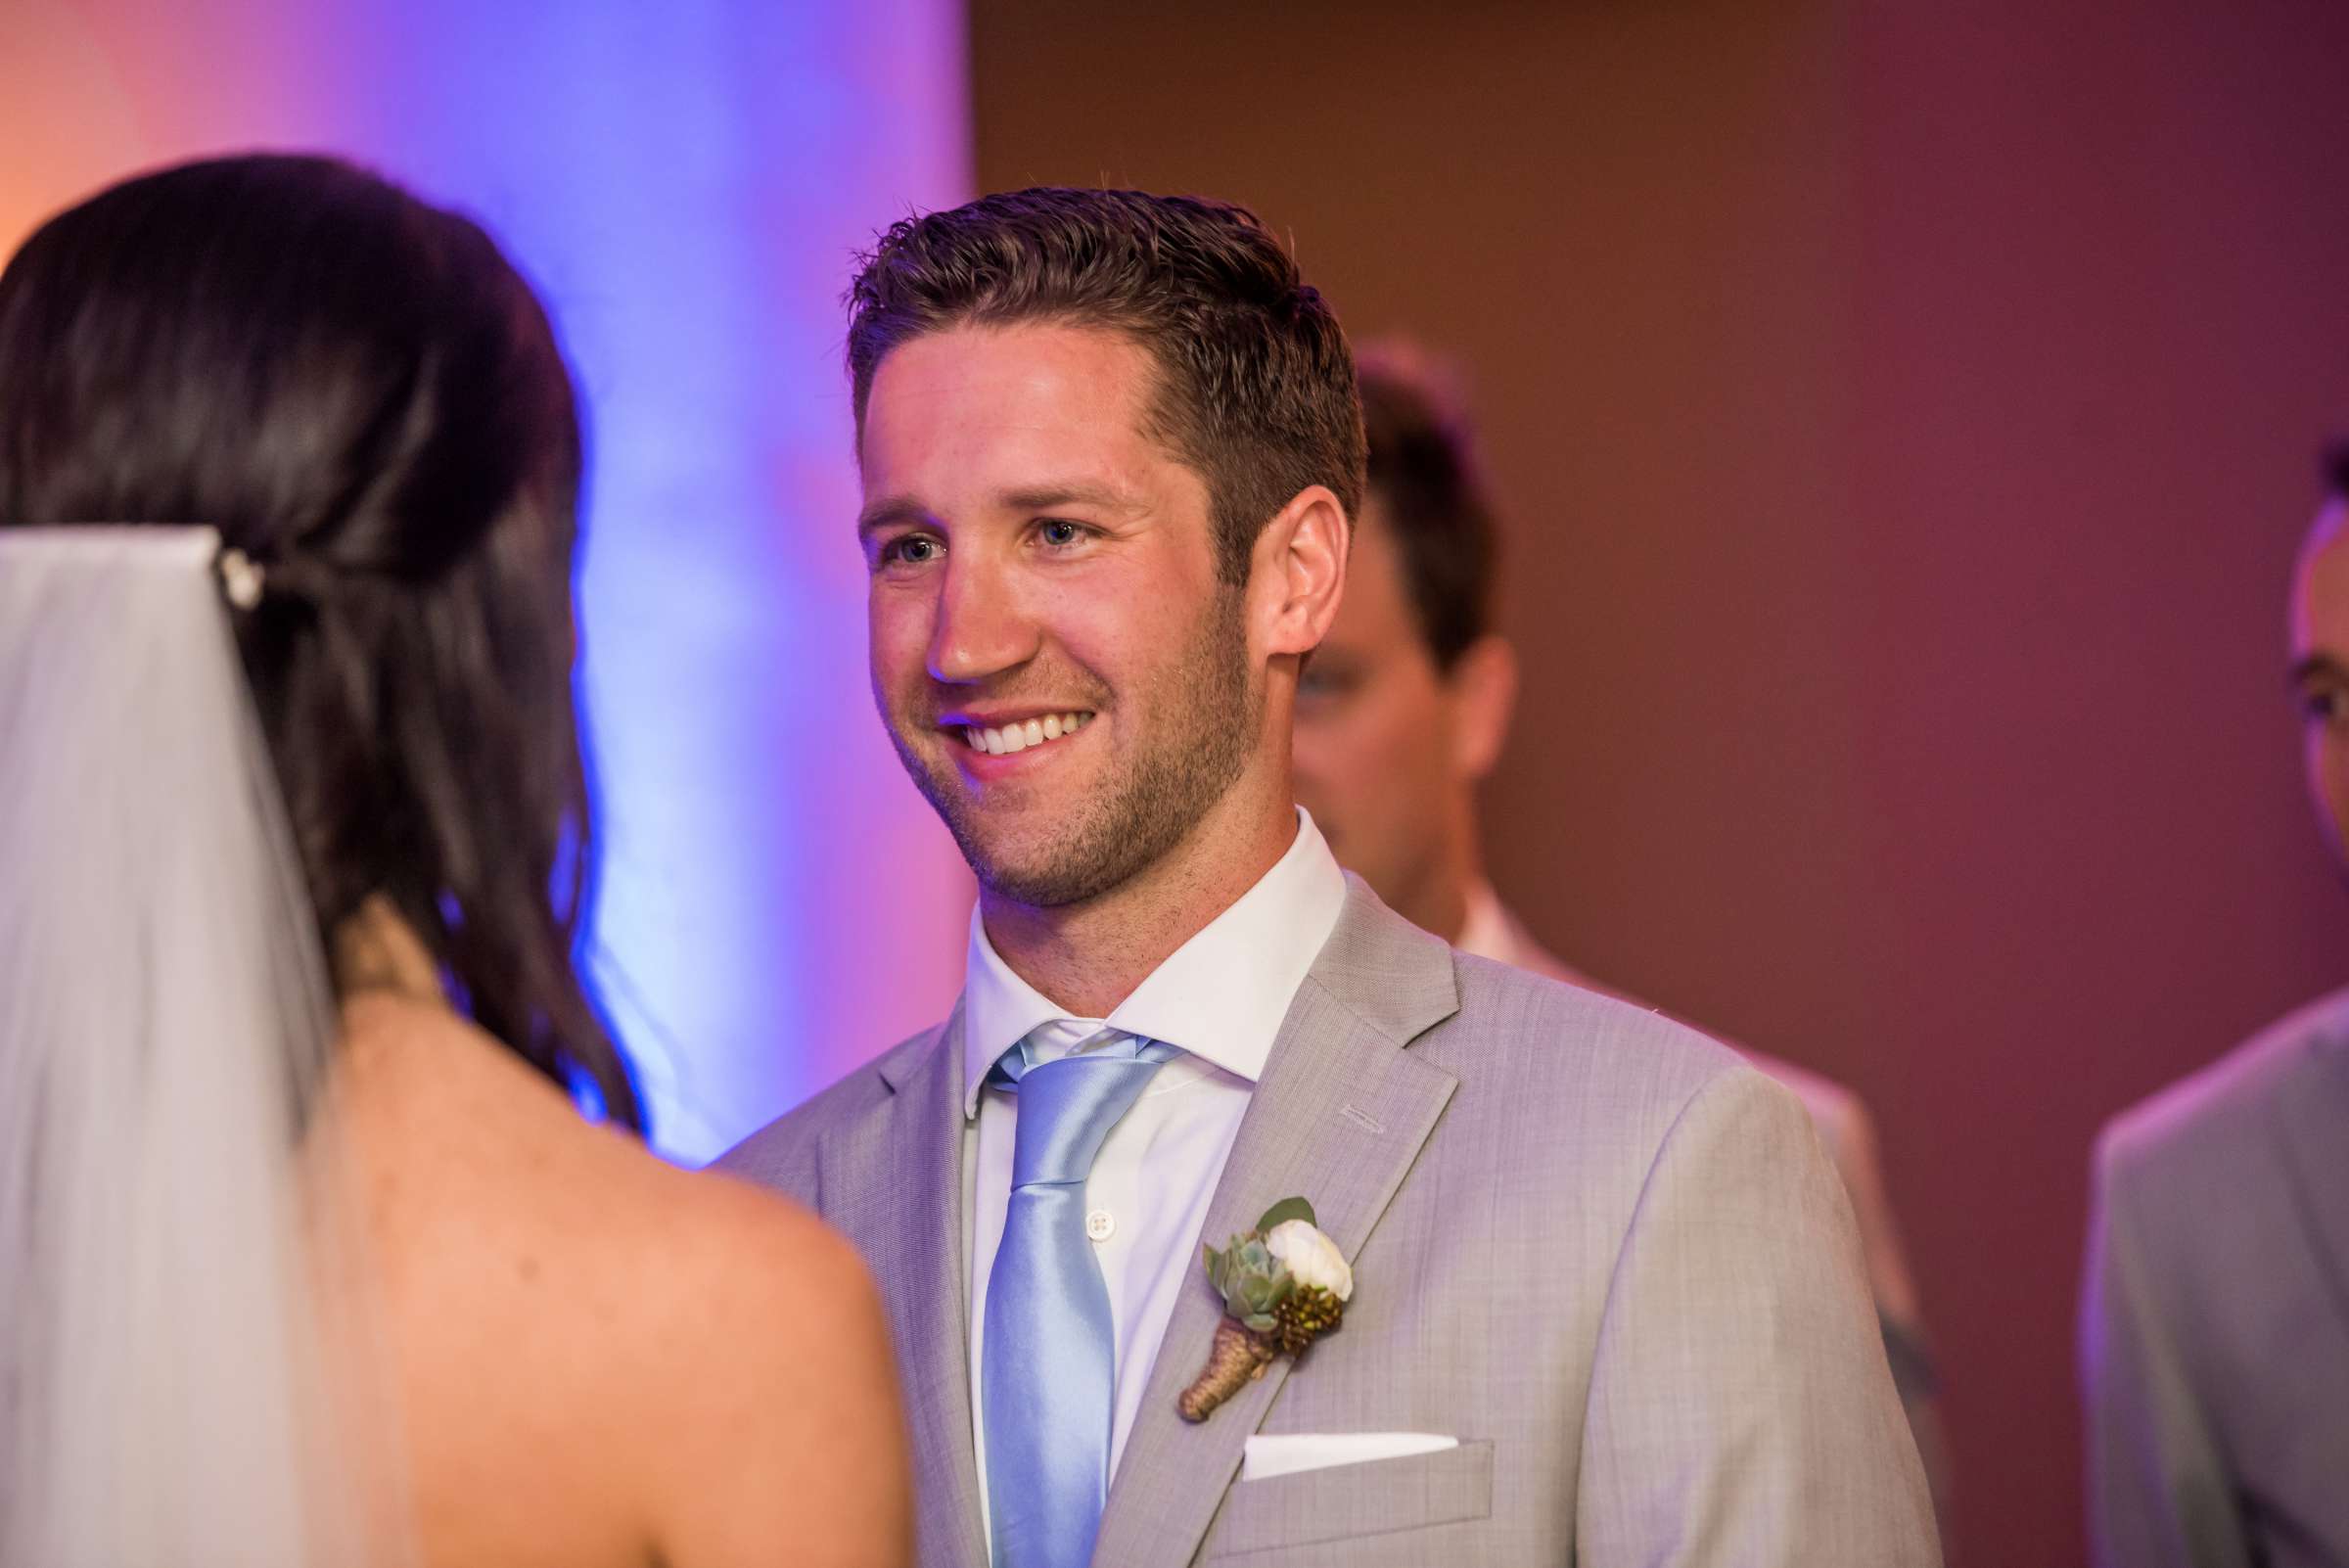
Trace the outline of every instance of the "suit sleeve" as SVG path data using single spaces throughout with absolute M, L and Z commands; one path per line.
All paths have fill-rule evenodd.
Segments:
M 1602 1321 L 1586 1422 L 1578 1513 L 1578 1561 L 1592 1568 L 1900 1568 L 1940 1562 L 1925 1478 L 1890 1374 L 1844 1188 L 1797 1100 L 1758 1073 L 1741 1069 L 1711 1080 L 1682 1108 L 1655 1156 L 1617 1259 Z
M 1858 1098 L 1847 1096 L 1841 1108 L 1841 1130 L 1829 1148 L 1855 1213 L 1863 1258 L 1896 1389 L 1918 1450 L 1939 1524 L 1944 1559 L 1952 1559 L 1950 1462 L 1940 1405 L 1940 1379 L 1915 1288 L 1907 1263 L 1884 1178 L 1872 1120 Z
M 2155 1289 L 2155 1271 L 2137 1216 L 2123 1141 L 2108 1130 L 2098 1145 L 2080 1329 L 2081 1375 L 2088 1432 L 2089 1518 L 2093 1562 L 2103 1568 L 2245 1568 L 2252 1559 L 2234 1505 L 2233 1488 L 2210 1425 Z

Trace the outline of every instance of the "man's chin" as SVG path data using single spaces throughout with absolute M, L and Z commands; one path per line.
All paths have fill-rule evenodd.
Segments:
M 1035 909 L 1063 908 L 1092 899 L 1117 882 L 1115 874 L 1104 876 L 1100 868 L 1078 863 L 1064 853 L 1039 853 L 1025 846 L 1019 852 L 997 854 L 966 842 L 963 846 L 965 857 L 983 891 L 993 899 Z
M 1065 814 L 1054 823 L 1037 822 L 1013 824 L 986 818 L 996 814 L 972 811 L 966 800 L 961 812 L 948 820 L 966 859 L 979 883 L 991 893 L 1027 903 L 1053 904 L 1067 900 L 1056 892 L 1075 869 Z

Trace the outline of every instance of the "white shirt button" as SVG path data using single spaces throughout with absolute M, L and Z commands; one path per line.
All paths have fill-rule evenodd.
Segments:
M 1088 1238 L 1097 1243 L 1108 1241 L 1116 1230 L 1115 1217 L 1107 1209 L 1096 1209 L 1086 1214 L 1085 1228 Z

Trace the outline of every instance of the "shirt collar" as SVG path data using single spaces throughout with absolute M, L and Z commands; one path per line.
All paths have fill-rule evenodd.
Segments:
M 1253 1084 L 1260 1076 L 1289 1005 L 1339 919 L 1346 897 L 1344 875 L 1310 814 L 1298 807 L 1298 833 L 1288 851 L 1255 885 L 1162 962 L 1102 1023 L 1110 1029 L 1173 1044 Z M 1042 1025 L 1073 1016 L 1015 975 L 993 948 L 975 906 L 971 919 L 964 1001 L 965 1113 L 973 1116 L 988 1074 L 1000 1055 Z

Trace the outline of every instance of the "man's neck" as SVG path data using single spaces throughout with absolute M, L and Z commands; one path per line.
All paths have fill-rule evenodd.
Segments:
M 1396 911 L 1416 926 L 1456 945 L 1466 930 L 1469 914 L 1468 889 L 1473 885 L 1473 878 L 1445 877 L 1406 901 L 1408 906 L 1398 904 Z
M 1275 793 L 1235 786 L 1173 852 L 1116 888 L 1081 903 L 1045 908 L 1017 903 L 982 890 L 981 911 L 989 942 L 1009 968 L 1037 992 L 1077 1017 L 1105 1018 L 1170 956 L 1253 888 L 1292 847 L 1298 831 L 1297 814 L 1284 778 Z
M 1396 912 L 1418 927 L 1456 945 L 1467 928 L 1471 892 L 1485 880 L 1473 810 L 1462 801 L 1445 818 L 1438 847 L 1408 886 L 1381 892 Z

